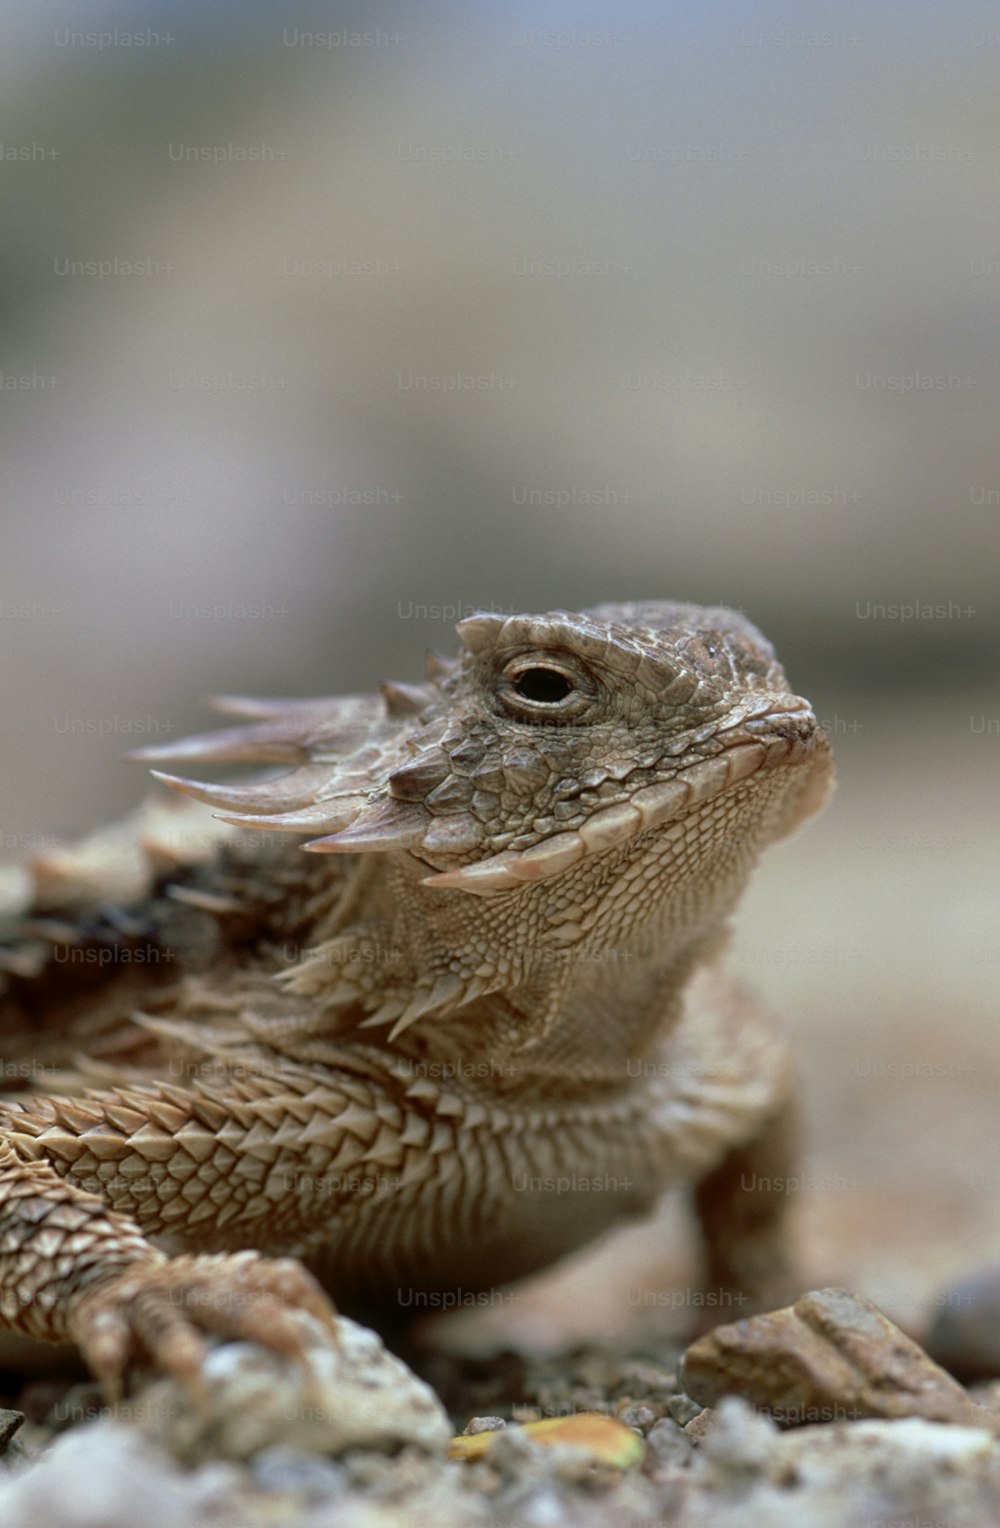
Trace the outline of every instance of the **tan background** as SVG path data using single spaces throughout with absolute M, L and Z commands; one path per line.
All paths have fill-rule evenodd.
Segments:
M 979 4 L 653 6 L 626 1 L 613 7 L 348 5 L 336 7 L 6 6 L 2 9 L 2 488 L 5 522 L 0 594 L 5 777 L 0 848 L 8 859 L 128 808 L 144 787 L 117 756 L 132 744 L 199 726 L 198 696 L 212 690 L 302 693 L 368 688 L 379 676 L 415 677 L 425 645 L 450 645 L 450 607 L 575 608 L 604 599 L 668 596 L 740 605 L 764 627 L 835 733 L 843 783 L 827 816 L 763 867 L 740 920 L 737 959 L 797 1027 L 814 1122 L 801 1214 L 816 1278 L 845 1277 L 915 1324 L 941 1280 L 1000 1255 L 1000 1176 L 996 1092 L 998 637 L 1000 197 L 1000 24 Z M 649 1230 L 604 1257 L 620 1280 L 681 1278 Z M 538 1339 L 572 1300 L 510 1306 Z M 620 1283 L 606 1301 L 608 1326 L 629 1318 Z M 579 1326 L 591 1333 L 604 1320 L 579 1303 Z

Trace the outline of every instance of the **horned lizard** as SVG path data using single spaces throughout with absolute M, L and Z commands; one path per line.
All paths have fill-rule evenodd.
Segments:
M 110 1393 L 136 1359 L 195 1382 L 211 1339 L 249 1337 L 284 1354 L 300 1351 L 294 1311 L 401 1309 L 416 1291 L 487 1290 L 540 1269 L 655 1202 L 671 1183 L 693 1184 L 711 1285 L 763 1298 L 788 1274 L 781 1192 L 743 1192 L 745 1173 L 781 1179 L 790 1169 L 791 1068 L 784 1039 L 765 1014 L 718 970 L 727 921 L 760 850 L 821 807 L 833 777 L 829 744 L 808 703 L 793 694 L 767 640 L 739 614 L 685 604 L 639 603 L 533 616 L 474 615 L 459 624 L 459 658 L 430 657 L 424 684 L 382 684 L 380 696 L 219 703 L 243 724 L 136 755 L 160 766 L 256 765 L 254 779 L 225 785 L 161 775 L 187 801 L 153 806 L 73 849 L 35 856 L 8 931 L 3 1022 L 6 1091 L 0 1100 L 0 1319 L 30 1337 L 74 1340 Z

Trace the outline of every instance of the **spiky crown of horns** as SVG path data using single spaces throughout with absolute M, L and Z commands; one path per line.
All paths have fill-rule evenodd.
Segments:
M 130 757 L 148 763 L 291 765 L 290 773 L 249 784 L 209 784 L 153 771 L 172 788 L 217 808 L 224 821 L 241 826 L 316 835 L 302 847 L 319 852 L 354 853 L 409 850 L 433 863 L 443 857 L 446 867 L 427 877 L 424 884 L 481 893 L 510 889 L 559 874 L 581 859 L 654 829 L 765 767 L 802 762 L 824 741 L 807 702 L 790 694 L 770 647 L 755 629 L 730 612 L 664 605 L 632 608 L 656 613 L 657 626 L 608 620 L 615 606 L 571 616 L 559 611 L 543 617 L 474 615 L 457 626 L 466 646 L 464 668 L 500 652 L 562 649 L 583 663 L 611 669 L 630 693 L 646 692 L 655 708 L 651 757 L 642 760 L 635 732 L 622 759 L 603 769 L 606 794 L 563 831 L 495 835 L 468 807 L 476 788 L 496 789 L 498 771 L 513 794 L 530 799 L 538 773 L 548 774 L 543 749 L 486 754 L 480 723 L 459 688 L 464 662 L 429 655 L 424 685 L 384 683 L 380 695 L 284 701 L 222 696 L 214 707 L 251 723 L 140 751 Z M 711 655 L 687 623 L 692 617 L 713 618 Z M 697 718 L 698 728 L 678 727 L 678 715 Z M 686 740 L 692 744 L 693 760 L 677 757 Z M 817 778 L 817 805 L 827 783 Z

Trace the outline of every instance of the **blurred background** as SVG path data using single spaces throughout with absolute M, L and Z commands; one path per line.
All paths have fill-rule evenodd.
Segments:
M 14 860 L 138 803 L 146 785 L 121 752 L 204 725 L 204 693 L 334 694 L 419 675 L 424 647 L 450 648 L 454 620 L 476 607 L 523 611 L 662 596 L 742 607 L 767 633 L 835 736 L 842 786 L 826 816 L 764 865 L 740 918 L 735 961 L 796 1027 L 813 1123 L 799 1215 L 818 1283 L 842 1277 L 918 1326 L 942 1280 L 1000 1256 L 1000 1128 L 996 1100 L 998 639 L 1000 316 L 1000 19 L 990 3 L 687 4 L 222 4 L 4 2 L 0 7 L 0 469 L 4 522 L 0 581 L 0 672 L 4 709 L 3 857 Z M 685 1276 L 664 1261 L 662 1228 L 643 1229 L 561 1280 L 616 1269 L 654 1290 Z M 591 1333 L 635 1315 L 619 1288 L 600 1319 L 544 1286 L 512 1307 L 526 1337 L 547 1341 L 557 1313 Z

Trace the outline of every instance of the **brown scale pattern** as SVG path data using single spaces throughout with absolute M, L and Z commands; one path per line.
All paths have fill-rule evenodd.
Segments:
M 327 1297 L 287 1253 L 302 1258 L 339 1299 L 406 1312 L 413 1290 L 486 1289 L 546 1265 L 681 1181 L 696 1183 L 713 1278 L 759 1297 L 762 1269 L 778 1282 L 786 1269 L 781 1203 L 733 1197 L 739 1167 L 778 1161 L 788 1135 L 789 1069 L 783 1041 L 766 1016 L 716 974 L 726 920 L 760 851 L 822 805 L 832 779 L 829 746 L 808 703 L 792 693 L 767 641 L 738 614 L 665 603 L 533 616 L 476 615 L 461 623 L 458 659 L 430 659 L 424 684 L 384 684 L 378 696 L 287 702 L 225 699 L 236 726 L 141 755 L 155 765 L 259 764 L 267 773 L 248 784 L 218 785 L 168 774 L 168 784 L 230 823 L 223 829 L 200 805 L 152 806 L 79 846 L 38 857 L 5 917 L 13 938 L 0 963 L 10 982 L 2 1023 L 18 1056 L 37 1043 L 63 1070 L 61 1088 L 31 1076 L 0 1105 L 0 1318 L 38 1338 L 75 1337 L 110 1392 L 137 1357 L 196 1380 L 208 1338 L 250 1336 L 292 1356 L 300 1352 L 290 1314 L 302 1307 L 329 1318 Z M 109 975 L 78 990 L 48 980 L 58 951 L 105 940 L 102 903 L 119 903 Z M 156 949 L 163 961 L 122 977 L 125 950 Z

